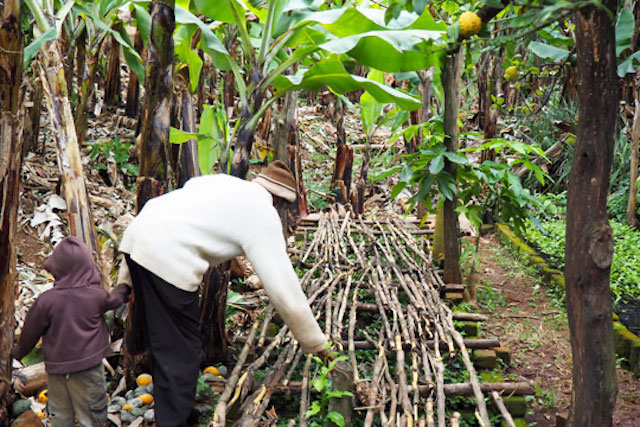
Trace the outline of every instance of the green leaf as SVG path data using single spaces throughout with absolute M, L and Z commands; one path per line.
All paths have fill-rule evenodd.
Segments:
M 436 175 L 442 171 L 444 167 L 444 156 L 442 155 L 438 155 L 438 156 L 434 158 L 431 162 L 429 167 L 429 171 L 432 175 Z
M 192 139 L 197 139 L 198 135 L 194 133 L 189 133 L 173 127 L 171 127 L 170 130 L 169 142 L 176 144 L 181 144 L 188 141 Z
M 618 65 L 617 69 L 617 73 L 619 77 L 623 77 L 627 74 L 634 73 L 636 69 L 640 66 L 640 51 L 634 53 Z
M 23 63 L 24 67 L 27 67 L 40 50 L 43 44 L 47 42 L 56 38 L 58 34 L 58 30 L 55 28 L 51 28 L 45 32 L 37 38 L 24 48 L 23 55 Z
M 322 392 L 325 388 L 327 384 L 327 382 L 326 378 L 322 377 L 312 380 L 311 383 L 312 387 L 318 392 Z
M 148 11 L 148 3 L 143 5 L 138 3 L 133 3 L 133 7 L 135 11 L 135 17 L 137 24 L 137 28 L 144 43 L 146 45 L 148 41 L 150 33 L 151 23 L 151 17 Z
M 392 199 L 395 199 L 400 193 L 407 185 L 407 183 L 402 181 L 399 181 L 394 187 L 390 195 Z
M 635 24 L 634 16 L 632 12 L 626 9 L 622 9 L 619 14 L 617 19 L 615 31 L 616 41 L 616 56 L 620 56 L 622 52 L 631 47 Z
M 466 157 L 465 156 L 450 152 L 447 152 L 443 153 L 445 157 L 447 157 L 451 162 L 462 165 L 465 165 L 469 163 Z
M 174 49 L 179 60 L 183 62 L 187 65 L 189 73 L 190 89 L 192 93 L 195 93 L 200 79 L 200 75 L 203 64 L 202 60 L 198 55 L 196 51 L 191 48 L 192 38 L 195 27 L 190 31 L 187 26 L 180 26 L 174 34 L 175 47 Z
M 550 59 L 555 62 L 561 61 L 566 59 L 569 55 L 569 51 L 564 49 L 559 48 L 543 43 L 534 41 L 529 44 L 528 48 L 535 54 L 540 57 L 544 59 Z
M 435 59 L 428 47 L 435 41 L 443 41 L 443 32 L 423 30 L 401 30 L 399 31 L 375 31 L 358 34 L 337 39 L 321 44 L 320 48 L 335 54 L 347 54 L 361 63 L 376 69 L 389 72 L 401 72 L 421 70 L 428 68 L 433 65 Z
M 320 412 L 321 409 L 320 404 L 318 401 L 313 401 L 310 406 L 306 413 L 306 417 L 308 418 L 312 417 Z
M 225 23 L 234 24 L 236 23 L 232 7 L 234 7 L 241 18 L 245 17 L 245 9 L 243 4 L 235 0 L 219 0 L 215 1 L 209 0 L 195 0 L 194 2 L 197 9 L 200 12 L 206 17 L 215 21 L 220 21 Z
M 330 420 L 338 426 L 340 427 L 344 427 L 345 425 L 345 421 L 343 415 L 337 412 L 333 411 L 329 413 L 328 412 L 327 416 Z
M 274 82 L 274 87 L 280 91 L 286 91 L 302 89 L 313 91 L 317 91 L 327 86 L 337 93 L 342 94 L 359 89 L 365 89 L 378 101 L 384 103 L 394 102 L 404 109 L 409 110 L 414 110 L 421 107 L 421 100 L 411 95 L 371 80 L 348 73 L 341 62 L 335 59 L 329 59 L 318 62 L 308 69 L 300 69 L 294 76 L 278 76 Z

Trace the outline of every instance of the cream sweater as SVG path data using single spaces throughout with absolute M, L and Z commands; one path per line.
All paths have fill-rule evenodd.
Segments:
M 120 251 L 128 254 L 137 263 L 166 281 L 183 290 L 197 292 L 207 269 L 244 253 L 254 267 L 271 301 L 305 352 L 315 352 L 325 349 L 326 339 L 315 319 L 287 254 L 281 223 L 269 192 L 260 185 L 224 174 L 204 176 L 190 179 L 184 187 L 148 201 L 142 210 L 125 231 L 120 246 Z

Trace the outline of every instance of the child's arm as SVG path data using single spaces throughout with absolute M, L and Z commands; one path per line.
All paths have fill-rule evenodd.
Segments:
M 120 267 L 117 278 L 117 282 L 118 286 L 108 295 L 105 301 L 105 311 L 117 308 L 118 307 L 126 302 L 131 290 L 132 284 L 128 266 L 124 259 Z
M 46 311 L 42 306 L 41 298 L 38 298 L 29 311 L 26 317 L 18 343 L 14 347 L 12 351 L 12 357 L 18 360 L 20 360 L 28 354 L 33 348 L 49 326 L 49 320 Z

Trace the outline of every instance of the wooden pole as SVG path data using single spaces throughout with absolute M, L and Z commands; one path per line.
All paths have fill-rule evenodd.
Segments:
M 613 256 L 613 238 L 607 215 L 606 206 L 610 172 L 612 162 L 620 93 L 616 69 L 617 59 L 615 49 L 615 17 L 618 3 L 614 0 L 603 0 L 600 6 L 589 5 L 580 8 L 576 14 L 576 46 L 578 58 L 578 71 L 579 119 L 576 145 L 570 174 L 567 201 L 565 276 L 568 318 L 570 328 L 573 359 L 573 381 L 572 402 L 568 423 L 572 426 L 611 426 L 617 393 L 616 364 L 613 337 L 611 295 L 609 282 L 611 261 Z
M 446 56 L 444 69 L 442 73 L 442 84 L 444 89 L 445 101 L 444 120 L 445 144 L 448 152 L 456 152 L 458 143 L 458 123 L 460 96 L 460 76 L 462 55 L 459 49 L 448 52 Z M 451 199 L 444 198 L 443 207 L 444 262 L 444 283 L 462 283 L 462 276 L 460 264 L 459 225 L 456 211 L 457 203 L 457 198 L 454 194 Z M 445 171 L 449 173 L 455 181 L 457 172 L 457 165 L 445 158 Z

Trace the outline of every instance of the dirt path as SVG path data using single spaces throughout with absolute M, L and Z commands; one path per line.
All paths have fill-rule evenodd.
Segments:
M 480 265 L 474 278 L 477 284 L 480 311 L 489 315 L 491 319 L 482 326 L 485 337 L 499 337 L 503 345 L 513 350 L 512 364 L 505 374 L 511 380 L 529 380 L 536 386 L 535 401 L 530 404 L 534 413 L 526 418 L 529 423 L 537 422 L 536 426 L 555 426 L 556 414 L 566 412 L 570 403 L 572 378 L 571 350 L 566 312 L 561 300 L 549 289 L 550 285 L 532 268 L 521 263 L 504 247 L 498 242 L 495 235 L 489 235 L 481 238 L 480 249 Z M 640 380 L 635 378 L 626 370 L 618 369 L 619 392 L 614 418 L 614 426 L 638 426 L 640 417 Z

